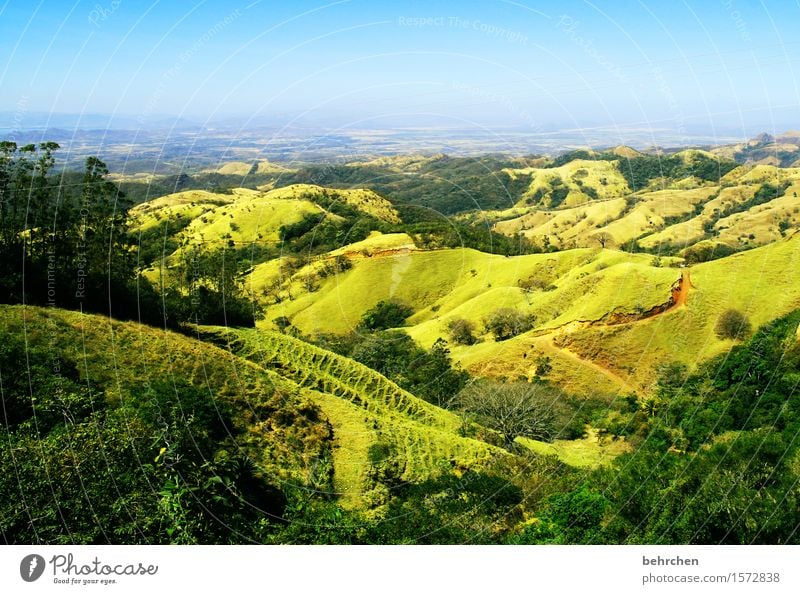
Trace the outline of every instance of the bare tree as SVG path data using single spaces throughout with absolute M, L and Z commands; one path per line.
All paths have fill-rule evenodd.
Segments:
M 497 431 L 503 436 L 507 449 L 513 450 L 515 446 L 515 437 L 526 437 L 534 439 L 551 439 L 554 433 L 553 427 L 554 415 L 552 409 L 552 390 L 546 385 L 521 381 L 505 383 L 486 380 L 478 380 L 465 388 L 458 396 L 458 402 L 464 411 L 474 414 L 478 420 L 488 427 Z
M 601 248 L 609 247 L 613 244 L 614 238 L 610 233 L 606 232 L 600 232 L 593 236 L 596 241 L 600 244 Z

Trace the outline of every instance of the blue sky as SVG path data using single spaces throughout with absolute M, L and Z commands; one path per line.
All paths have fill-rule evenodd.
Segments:
M 127 0 L 60 1 L 0 0 L 0 110 L 23 118 L 28 112 L 129 114 L 145 124 L 169 113 L 204 123 L 232 117 L 271 120 L 299 125 L 408 126 L 506 126 L 534 132 L 552 127 L 613 126 L 654 126 L 684 129 L 800 126 L 800 90 L 797 36 L 800 8 L 796 2 L 746 2 L 739 0 L 696 2 L 545 2 L 486 0 L 479 2 L 388 2 L 359 0 L 332 2 L 135 2 Z

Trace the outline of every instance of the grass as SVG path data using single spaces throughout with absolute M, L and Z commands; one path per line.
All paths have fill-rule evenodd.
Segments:
M 211 333 L 225 337 L 234 351 L 265 369 L 278 371 L 308 391 L 309 396 L 325 413 L 333 428 L 334 438 L 333 458 L 335 487 L 345 505 L 352 508 L 372 507 L 385 503 L 388 497 L 387 481 L 420 481 L 434 476 L 444 468 L 478 468 L 489 459 L 504 452 L 488 444 L 460 436 L 463 423 L 460 417 L 417 398 L 376 372 L 352 360 L 291 337 L 269 331 L 210 329 Z M 374 458 L 376 450 L 382 452 L 377 462 Z
M 574 440 L 556 440 L 550 443 L 526 438 L 516 438 L 518 443 L 538 454 L 545 456 L 556 456 L 565 464 L 578 468 L 593 468 L 610 465 L 616 457 L 631 450 L 630 444 L 623 439 L 612 439 L 605 437 L 599 437 L 596 431 L 590 430 L 586 438 Z
M 310 184 L 294 184 L 270 191 L 267 195 L 273 198 L 290 199 L 304 199 L 314 196 L 322 196 L 335 201 L 339 201 L 352 207 L 361 212 L 390 223 L 399 223 L 400 219 L 398 213 L 389 201 L 383 198 L 371 190 L 363 189 L 337 189 L 325 188 Z
M 690 268 L 692 288 L 686 306 L 657 317 L 630 324 L 608 327 L 581 328 L 569 334 L 564 340 L 570 349 L 614 371 L 642 390 L 650 389 L 654 380 L 657 366 L 665 362 L 683 362 L 690 369 L 733 346 L 732 340 L 719 340 L 713 329 L 720 314 L 728 308 L 738 309 L 747 315 L 753 326 L 757 327 L 800 307 L 800 272 L 795 264 L 800 254 L 800 237 L 795 237 Z
M 310 463 L 324 453 L 330 432 L 323 421 L 304 415 L 311 403 L 297 385 L 272 371 L 265 370 L 220 348 L 182 335 L 130 322 L 112 322 L 106 317 L 62 310 L 17 306 L 0 306 L 0 319 L 5 332 L 25 334 L 28 345 L 40 344 L 55 348 L 60 356 L 74 363 L 81 375 L 82 382 L 92 386 L 106 386 L 104 397 L 112 403 L 128 397 L 132 390 L 144 390 L 153 382 L 170 385 L 186 382 L 204 390 L 214 402 L 230 404 L 235 411 L 233 422 L 244 431 L 238 445 L 246 451 L 261 472 L 293 484 L 305 484 Z M 163 443 L 153 443 L 154 458 Z M 284 415 L 284 421 L 280 422 L 277 415 Z
M 269 193 L 243 197 L 231 203 L 216 208 L 203 216 L 194 219 L 180 235 L 192 243 L 226 243 L 228 238 L 238 244 L 246 244 L 254 242 L 276 243 L 279 239 L 279 231 L 282 226 L 297 223 L 306 216 L 323 212 L 322 208 L 310 201 L 298 199 L 288 200 L 281 197 L 275 197 Z
M 349 255 L 370 257 L 381 252 L 392 250 L 415 250 L 417 249 L 411 237 L 405 233 L 390 233 L 384 234 L 377 231 L 372 231 L 366 239 L 356 242 L 348 244 L 338 249 L 332 251 L 329 255 Z
M 199 190 L 176 193 L 136 206 L 131 212 L 134 222 L 134 231 L 147 232 L 166 222 L 184 221 L 185 228 L 174 234 L 179 241 L 191 244 L 206 243 L 228 244 L 232 240 L 235 244 L 276 243 L 279 239 L 279 231 L 282 226 L 298 222 L 306 216 L 326 212 L 315 200 L 343 202 L 361 212 L 390 223 L 400 223 L 399 215 L 390 202 L 371 191 L 362 189 L 335 190 L 307 184 L 297 184 L 265 191 L 236 188 L 229 194 L 218 194 Z M 245 163 L 232 163 L 222 167 L 231 166 L 231 171 L 250 165 Z M 338 215 L 327 213 L 330 218 L 339 219 Z
M 138 205 L 132 209 L 133 226 L 135 231 L 146 232 L 165 222 L 173 222 L 179 219 L 189 220 L 197 218 L 210 211 L 222 205 L 232 202 L 235 198 L 231 195 L 215 194 L 210 192 L 194 190 L 169 195 Z
M 75 363 L 86 383 L 110 387 L 104 397 L 112 401 L 127 397 L 132 389 L 145 389 L 149 382 L 188 383 L 203 388 L 214 401 L 230 403 L 237 412 L 234 421 L 245 431 L 238 444 L 250 454 L 259 470 L 294 485 L 304 485 L 323 456 L 330 455 L 333 463 L 333 489 L 344 506 L 353 509 L 375 508 L 387 502 L 391 484 L 427 480 L 444 470 L 478 468 L 504 451 L 483 442 L 461 436 L 462 422 L 457 415 L 436 407 L 409 394 L 378 373 L 351 360 L 287 336 L 250 330 L 203 329 L 203 335 L 235 347 L 235 352 L 186 336 L 130 322 L 111 322 L 107 318 L 54 309 L 0 306 L 0 319 L 6 332 L 25 333 L 29 344 L 57 342 L 59 353 Z M 154 457 L 162 444 L 154 444 Z
M 692 218 L 696 207 L 711 198 L 719 191 L 715 185 L 688 189 L 669 189 L 637 193 L 632 204 L 623 197 L 591 202 L 570 208 L 554 210 L 544 210 L 533 207 L 486 214 L 487 221 L 497 220 L 493 230 L 509 235 L 520 233 L 526 237 L 541 244 L 546 239 L 551 244 L 562 248 L 599 246 L 601 234 L 610 240 L 607 245 L 621 245 L 633 239 L 647 236 L 664 229 L 668 222 L 677 218 Z M 702 224 L 697 228 L 702 231 Z
M 293 298 L 268 307 L 265 320 L 259 323 L 260 328 L 269 329 L 277 316 L 287 316 L 296 328 L 309 336 L 319 332 L 346 333 L 354 330 L 365 312 L 380 300 L 396 299 L 415 308 L 404 329 L 420 344 L 428 349 L 439 337 L 448 338 L 448 322 L 462 317 L 473 322 L 481 336 L 478 344 L 467 347 L 451 345 L 453 357 L 467 369 L 481 375 L 530 378 L 537 352 L 553 359 L 552 378 L 577 394 L 609 396 L 634 391 L 622 375 L 609 372 L 554 346 L 550 334 L 566 332 L 574 324 L 601 323 L 610 316 L 641 314 L 668 301 L 674 284 L 681 276 L 676 268 L 651 266 L 652 256 L 626 253 L 613 250 L 583 249 L 508 258 L 467 249 L 417 251 L 390 256 L 354 259 L 352 269 L 327 279 L 313 292 L 304 291 L 297 283 L 292 285 Z M 497 343 L 483 331 L 483 318 L 499 307 L 513 307 L 535 315 L 537 321 L 533 331 L 509 341 Z M 258 294 L 257 275 L 275 279 L 279 268 L 274 264 L 267 264 L 255 270 L 250 278 Z M 524 290 L 518 281 L 533 278 L 552 286 L 551 290 Z
M 624 198 L 629 192 L 608 191 L 597 196 L 604 199 L 591 201 L 575 198 L 573 186 L 563 206 L 555 210 L 548 208 L 547 201 L 527 207 L 524 200 L 511 209 L 487 212 L 461 218 L 491 224 L 495 231 L 511 236 L 520 234 L 541 245 L 552 245 L 562 249 L 597 246 L 602 238 L 606 247 L 619 246 L 636 239 L 641 247 L 651 250 L 663 247 L 682 249 L 711 238 L 739 250 L 767 244 L 782 237 L 781 231 L 800 229 L 800 209 L 794 195 L 800 187 L 800 169 L 782 168 L 765 165 L 737 167 L 721 178 L 720 185 L 711 185 L 693 177 L 674 182 L 666 189 L 656 189 L 664 180 L 653 180 L 651 191 L 641 191 Z M 574 161 L 562 167 L 571 168 L 508 170 L 510 176 L 531 175 L 533 182 L 526 196 L 531 196 L 570 177 L 581 162 Z M 776 185 L 786 181 L 792 183 L 785 196 L 744 212 L 721 218 L 722 213 L 733 210 L 751 198 L 765 182 Z M 606 161 L 598 161 L 585 179 L 592 180 L 614 163 Z M 690 160 L 703 151 L 690 150 L 677 153 L 685 160 Z
M 597 199 L 607 199 L 622 196 L 630 192 L 627 182 L 621 173 L 615 161 L 577 159 L 559 167 L 541 169 L 537 168 L 509 169 L 504 170 L 513 180 L 522 175 L 530 178 L 530 185 L 519 205 L 525 205 L 539 194 L 549 197 L 557 186 L 565 188 L 568 192 L 563 202 L 565 206 L 573 206 Z M 541 204 L 548 207 L 551 203 L 545 202 Z

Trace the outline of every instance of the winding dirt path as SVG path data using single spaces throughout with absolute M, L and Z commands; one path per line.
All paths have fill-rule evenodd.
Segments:
M 567 327 L 571 327 L 570 331 L 592 327 L 614 326 L 626 324 L 632 324 L 657 317 L 687 306 L 689 293 L 694 287 L 691 282 L 690 272 L 688 268 L 683 268 L 680 278 L 672 289 L 671 297 L 667 306 L 645 314 L 632 319 L 628 317 L 621 319 L 573 322 L 565 326 L 559 327 L 538 336 L 541 346 L 548 350 L 561 354 L 567 358 L 602 375 L 628 392 L 637 393 L 641 391 L 633 386 L 622 376 L 590 359 L 584 358 L 566 347 L 555 345 L 555 337 L 563 334 Z
M 560 347 L 554 343 L 555 335 L 550 335 L 543 338 L 538 344 L 546 351 L 550 351 L 557 355 L 561 355 L 582 366 L 602 375 L 628 392 L 638 392 L 638 390 L 630 384 L 624 378 L 605 367 L 589 359 L 584 359 L 574 352 L 565 347 Z
M 665 310 L 662 314 L 673 310 L 683 306 L 686 306 L 690 289 L 694 287 L 691 282 L 689 267 L 682 270 L 681 278 L 678 282 L 678 285 L 672 291 L 672 298 L 673 304 Z

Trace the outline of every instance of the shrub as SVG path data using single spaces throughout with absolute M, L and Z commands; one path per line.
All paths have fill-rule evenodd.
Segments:
M 492 333 L 497 341 L 501 341 L 506 340 L 528 331 L 534 326 L 535 320 L 535 316 L 520 311 L 513 308 L 500 308 L 491 313 L 488 317 L 484 319 L 484 325 L 487 331 Z
M 451 340 L 456 344 L 465 345 L 471 345 L 476 343 L 477 339 L 475 336 L 475 327 L 474 323 L 468 320 L 459 318 L 450 321 L 447 326 Z
M 551 291 L 556 289 L 556 286 L 544 280 L 533 277 L 528 277 L 530 278 L 518 280 L 518 286 L 526 292 L 541 291 Z
M 717 322 L 715 329 L 717 336 L 722 339 L 731 339 L 738 340 L 747 336 L 751 330 L 751 324 L 745 315 L 739 311 L 734 309 L 727 309 L 720 317 Z
M 379 302 L 362 316 L 361 327 L 367 330 L 382 330 L 390 328 L 402 326 L 407 318 L 413 313 L 413 309 L 409 306 L 396 301 L 388 300 Z
M 285 332 L 292 325 L 291 321 L 288 317 L 284 316 L 279 316 L 273 320 L 274 324 L 275 324 L 281 333 Z

